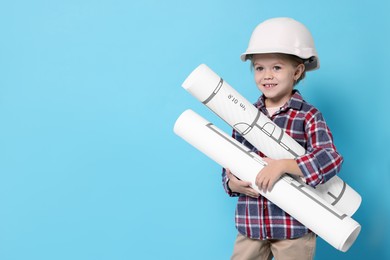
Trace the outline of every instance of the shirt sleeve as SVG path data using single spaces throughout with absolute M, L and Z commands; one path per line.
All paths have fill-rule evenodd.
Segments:
M 222 180 L 223 186 L 225 190 L 226 193 L 231 197 L 236 197 L 240 195 L 239 193 L 233 192 L 232 192 L 228 186 L 228 183 L 229 179 L 227 177 L 225 168 L 223 168 L 222 171 Z
M 303 174 L 307 184 L 313 187 L 317 186 L 319 184 L 324 183 L 340 172 L 343 161 L 343 157 L 336 151 L 336 148 L 333 142 L 333 137 L 321 113 L 317 110 L 308 112 L 306 117 L 305 132 L 307 142 L 306 153 L 296 159 L 296 160 Z

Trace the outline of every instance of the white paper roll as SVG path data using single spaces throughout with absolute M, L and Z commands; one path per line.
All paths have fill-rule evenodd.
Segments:
M 360 225 L 354 220 L 331 205 L 316 194 L 306 185 L 286 175 L 274 184 L 272 191 L 268 192 L 260 191 L 255 184 L 255 180 L 258 173 L 266 164 L 257 154 L 252 152 L 246 147 L 191 110 L 185 110 L 177 120 L 174 127 L 174 132 L 192 145 L 215 161 L 223 167 L 228 168 L 240 179 L 251 182 L 253 188 L 285 211 L 337 249 L 346 252 L 355 241 L 361 229 Z
M 257 149 L 270 158 L 277 159 L 292 159 L 305 154 L 305 149 L 266 116 L 262 113 L 250 102 L 242 96 L 205 64 L 201 64 L 189 75 L 182 85 L 187 91 L 204 104 L 236 130 Z M 315 193 L 344 213 L 350 216 L 354 214 L 361 204 L 361 196 L 338 176 L 335 176 L 327 182 L 310 189 Z

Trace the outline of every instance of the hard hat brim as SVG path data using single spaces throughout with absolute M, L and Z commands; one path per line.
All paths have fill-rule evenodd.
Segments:
M 247 50 L 245 53 L 241 54 L 240 59 L 244 62 L 251 58 L 248 57 L 249 55 L 262 54 L 278 53 L 282 54 L 293 55 L 298 57 L 304 60 L 305 70 L 308 71 L 319 69 L 320 67 L 318 56 L 313 56 L 306 54 L 296 55 L 291 53 L 291 49 L 281 49 L 277 50 L 274 48 L 271 50 L 263 49 L 251 50 Z

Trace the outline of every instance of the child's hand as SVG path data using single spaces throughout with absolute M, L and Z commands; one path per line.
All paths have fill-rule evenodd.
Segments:
M 264 167 L 258 174 L 256 178 L 256 184 L 260 190 L 267 191 L 271 191 L 272 188 L 274 184 L 284 173 L 284 169 L 283 160 L 275 160 L 268 158 L 263 158 L 264 161 L 267 162 L 267 166 Z
M 251 183 L 249 182 L 244 181 L 240 180 L 234 175 L 231 173 L 229 169 L 226 169 L 226 173 L 229 180 L 228 185 L 231 191 L 234 192 L 244 194 L 250 197 L 257 198 L 259 197 L 259 193 L 251 187 Z

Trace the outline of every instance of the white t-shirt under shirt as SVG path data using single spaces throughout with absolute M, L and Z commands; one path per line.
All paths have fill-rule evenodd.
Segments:
M 268 108 L 269 107 L 266 108 L 269 114 L 269 116 L 270 116 L 274 115 L 278 110 L 279 112 L 280 107 L 270 107 Z

